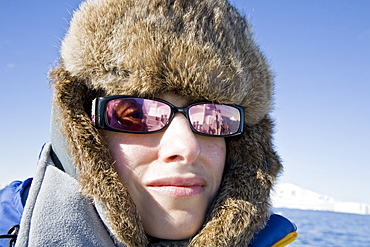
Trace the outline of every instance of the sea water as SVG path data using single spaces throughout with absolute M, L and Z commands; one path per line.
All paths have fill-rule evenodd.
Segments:
M 345 247 L 349 246 L 354 247 L 370 247 L 370 215 L 362 215 L 332 212 L 292 209 L 279 208 L 274 210 L 275 213 L 280 214 L 284 216 L 297 225 L 298 230 L 297 231 L 299 235 L 297 239 L 288 246 L 290 247 Z

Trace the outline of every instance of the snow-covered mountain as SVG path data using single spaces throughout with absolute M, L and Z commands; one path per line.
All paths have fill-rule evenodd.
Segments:
M 328 211 L 348 213 L 361 214 L 370 214 L 370 205 L 361 203 L 351 202 L 344 202 L 335 200 L 334 198 L 316 193 L 315 192 L 303 189 L 295 185 L 287 183 L 281 183 L 276 186 L 274 191 L 272 197 L 273 206 L 277 208 L 291 208 L 307 210 L 313 210 Z
M 7 185 L 5 184 L 0 184 L 0 198 L 1 196 L 1 195 L 4 189 Z

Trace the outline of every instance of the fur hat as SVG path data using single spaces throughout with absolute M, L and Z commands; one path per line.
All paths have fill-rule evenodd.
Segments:
M 74 14 L 67 34 L 62 44 L 60 62 L 51 73 L 52 84 L 55 89 L 53 103 L 59 125 L 58 130 L 65 139 L 65 149 L 53 146 L 57 154 L 67 152 L 72 161 L 62 162 L 64 166 L 74 166 L 84 194 L 104 206 L 111 231 L 118 240 L 129 246 L 144 246 L 148 241 L 134 203 L 114 168 L 113 161 L 103 137 L 90 121 L 91 100 L 97 96 L 124 95 L 153 96 L 159 93 L 170 92 L 196 100 L 203 100 L 242 105 L 245 110 L 245 131 L 242 135 L 226 139 L 227 147 L 226 167 L 220 190 L 210 209 L 203 227 L 196 236 L 189 240 L 189 246 L 246 246 L 256 232 L 263 228 L 269 213 L 269 200 L 271 187 L 281 167 L 279 159 L 272 147 L 272 122 L 268 115 L 272 104 L 273 78 L 265 59 L 254 42 L 250 28 L 245 18 L 225 0 L 86 0 Z

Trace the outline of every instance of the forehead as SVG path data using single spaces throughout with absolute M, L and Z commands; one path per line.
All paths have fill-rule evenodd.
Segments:
M 178 107 L 184 107 L 192 103 L 194 103 L 194 101 L 187 97 L 172 93 L 163 93 L 155 95 L 155 99 L 156 98 L 162 99 L 169 102 L 174 105 Z

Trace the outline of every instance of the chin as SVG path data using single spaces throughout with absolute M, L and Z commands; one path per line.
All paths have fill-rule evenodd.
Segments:
M 190 238 L 196 235 L 202 226 L 204 221 L 204 216 L 196 215 L 189 216 L 187 212 L 178 212 L 174 215 L 169 214 L 163 218 L 165 218 L 164 222 L 162 219 L 160 223 L 156 222 L 156 224 L 152 224 L 148 226 L 143 225 L 146 230 L 148 235 L 156 238 L 172 240 L 181 240 Z

